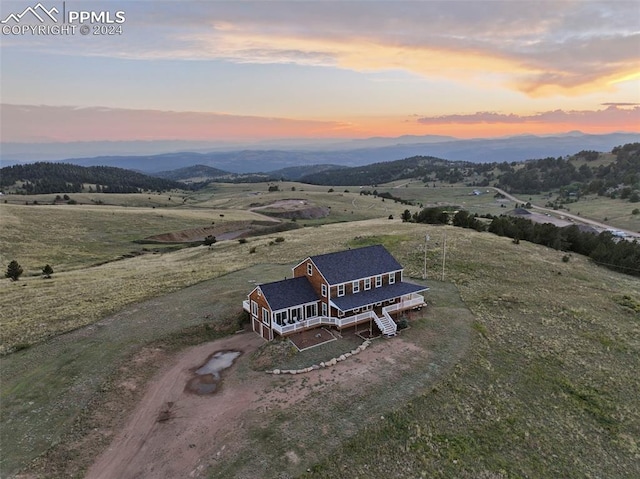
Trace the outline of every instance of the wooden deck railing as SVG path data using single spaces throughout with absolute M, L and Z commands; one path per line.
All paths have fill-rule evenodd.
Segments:
M 340 329 L 366 321 L 379 319 L 375 312 L 371 310 L 354 315 L 341 318 L 325 316 L 318 316 L 286 325 L 279 325 L 276 323 L 272 323 L 272 327 L 274 331 L 281 335 L 285 335 L 324 325 L 335 326 Z M 383 308 L 383 315 L 391 319 L 388 314 L 420 306 L 425 304 L 423 296 L 416 294 L 412 294 L 410 298 Z M 249 301 L 243 301 L 243 306 L 245 310 L 249 311 Z

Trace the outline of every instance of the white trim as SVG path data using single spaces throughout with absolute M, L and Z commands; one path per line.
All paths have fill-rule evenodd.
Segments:
M 307 275 L 309 276 L 313 276 L 313 264 L 310 260 L 307 264 Z
M 371 278 L 369 277 L 364 279 L 364 290 L 370 290 L 371 288 Z
M 328 310 L 327 303 L 323 302 L 322 303 L 322 308 L 321 306 L 323 316 L 327 316 L 328 314 Z
M 360 290 L 360 284 L 359 280 L 357 280 L 352 282 L 352 293 L 354 294 L 359 292 Z
M 252 300 L 251 301 L 251 314 L 257 318 L 258 314 L 258 304 L 256 301 Z
M 337 285 L 337 296 L 340 297 L 344 296 L 345 294 L 345 285 L 344 283 Z
M 375 287 L 377 288 L 382 287 L 383 283 L 382 275 L 379 275 L 375 277 Z
M 322 283 L 321 286 L 321 291 L 322 297 L 327 297 L 327 295 L 328 289 L 326 284 L 324 283 Z
M 262 321 L 265 325 L 269 326 L 271 321 L 270 322 L 271 319 L 269 310 L 263 307 L 262 310 Z M 266 321 L 265 319 L 266 317 Z
M 395 284 L 396 277 L 396 273 L 394 271 L 393 273 L 389 273 L 388 277 L 389 279 L 389 284 Z

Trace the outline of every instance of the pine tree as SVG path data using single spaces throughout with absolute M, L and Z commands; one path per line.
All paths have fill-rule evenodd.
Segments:
M 9 278 L 14 281 L 17 281 L 22 274 L 23 273 L 23 269 L 16 260 L 12 260 L 9 264 L 7 268 L 7 270 L 5 274 L 5 277 Z
M 42 273 L 44 277 L 44 278 L 49 279 L 54 272 L 52 267 L 48 264 L 42 268 Z

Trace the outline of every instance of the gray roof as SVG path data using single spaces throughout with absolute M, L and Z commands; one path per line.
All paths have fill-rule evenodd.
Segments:
M 319 299 L 316 293 L 306 277 L 298 277 L 260 285 L 259 286 L 271 308 L 274 311 L 302 304 L 313 302 Z
M 318 269 L 330 284 L 338 284 L 354 280 L 360 278 L 373 276 L 403 269 L 396 259 L 380 244 L 371 246 L 314 256 L 310 257 Z
M 351 294 L 340 297 L 332 297 L 331 300 L 340 310 L 346 311 L 381 302 L 396 298 L 408 294 L 428 290 L 428 287 L 411 283 L 403 282 L 399 282 L 368 290 L 364 290 L 354 294 Z

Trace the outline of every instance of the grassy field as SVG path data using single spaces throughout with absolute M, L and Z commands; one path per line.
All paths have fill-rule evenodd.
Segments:
M 335 415 L 321 407 L 322 399 L 293 409 L 253 432 L 251 442 L 240 456 L 250 461 L 221 463 L 211 477 L 240 474 L 258 466 L 270 478 L 284 470 L 281 456 L 273 456 L 268 446 L 282 439 L 301 445 L 296 450 L 302 459 L 289 473 L 311 477 L 640 477 L 640 379 L 640 281 L 597 267 L 577 254 L 562 262 L 563 253 L 527 243 L 513 244 L 509 239 L 463 229 L 410 224 L 385 219 L 392 202 L 317 189 L 317 198 L 334 198 L 341 205 L 373 201 L 364 211 L 380 218 L 348 223 L 334 223 L 249 239 L 245 245 L 235 241 L 125 259 L 93 267 L 73 269 L 54 274 L 52 281 L 30 276 L 15 282 L 0 280 L 0 303 L 3 350 L 36 345 L 2 358 L 2 477 L 50 449 L 58 462 L 75 460 L 54 447 L 68 435 L 86 435 L 85 413 L 107 406 L 98 399 L 121 374 L 127 359 L 147 348 L 175 348 L 212 338 L 234 327 L 241 300 L 255 280 L 285 275 L 292 259 L 377 242 L 385 244 L 405 267 L 406 277 L 423 275 L 424 237 L 428 232 L 427 275 L 433 290 L 430 300 L 439 312 L 409 330 L 405 338 L 448 354 L 455 367 L 435 384 L 426 380 L 428 365 L 417 360 L 395 383 L 391 378 L 382 389 L 366 392 L 356 401 L 338 403 L 346 415 Z M 24 207 L 7 204 L 0 212 L 15 214 L 13 242 L 22 237 L 21 249 L 42 256 L 48 247 L 34 221 L 23 222 L 24 211 L 70 211 L 76 214 L 91 206 Z M 470 327 L 469 346 L 437 341 L 448 333 Z M 375 408 L 376 415 L 346 422 L 358 401 Z M 309 424 L 325 421 L 331 436 L 309 435 Z M 235 201 L 231 189 L 215 192 L 207 201 Z M 211 313 L 221 320 L 220 328 L 202 329 Z M 242 205 L 210 205 L 215 213 L 234 211 Z M 447 263 L 441 283 L 442 245 L 445 231 Z M 80 220 L 70 217 L 68 229 L 92 220 L 92 212 Z M 196 288 L 211 288 L 213 295 L 194 300 Z M 195 222 L 212 211 L 191 207 Z M 184 220 L 178 207 L 162 213 L 175 212 L 177 224 Z M 299 191 L 275 194 L 288 198 Z M 96 220 L 94 234 L 104 224 Z M 159 365 L 149 363 L 150 375 Z M 274 244 L 275 235 L 286 241 Z M 167 315 L 153 314 L 160 307 Z M 440 201 L 456 199 L 453 193 Z M 158 212 L 146 207 L 144 214 Z

